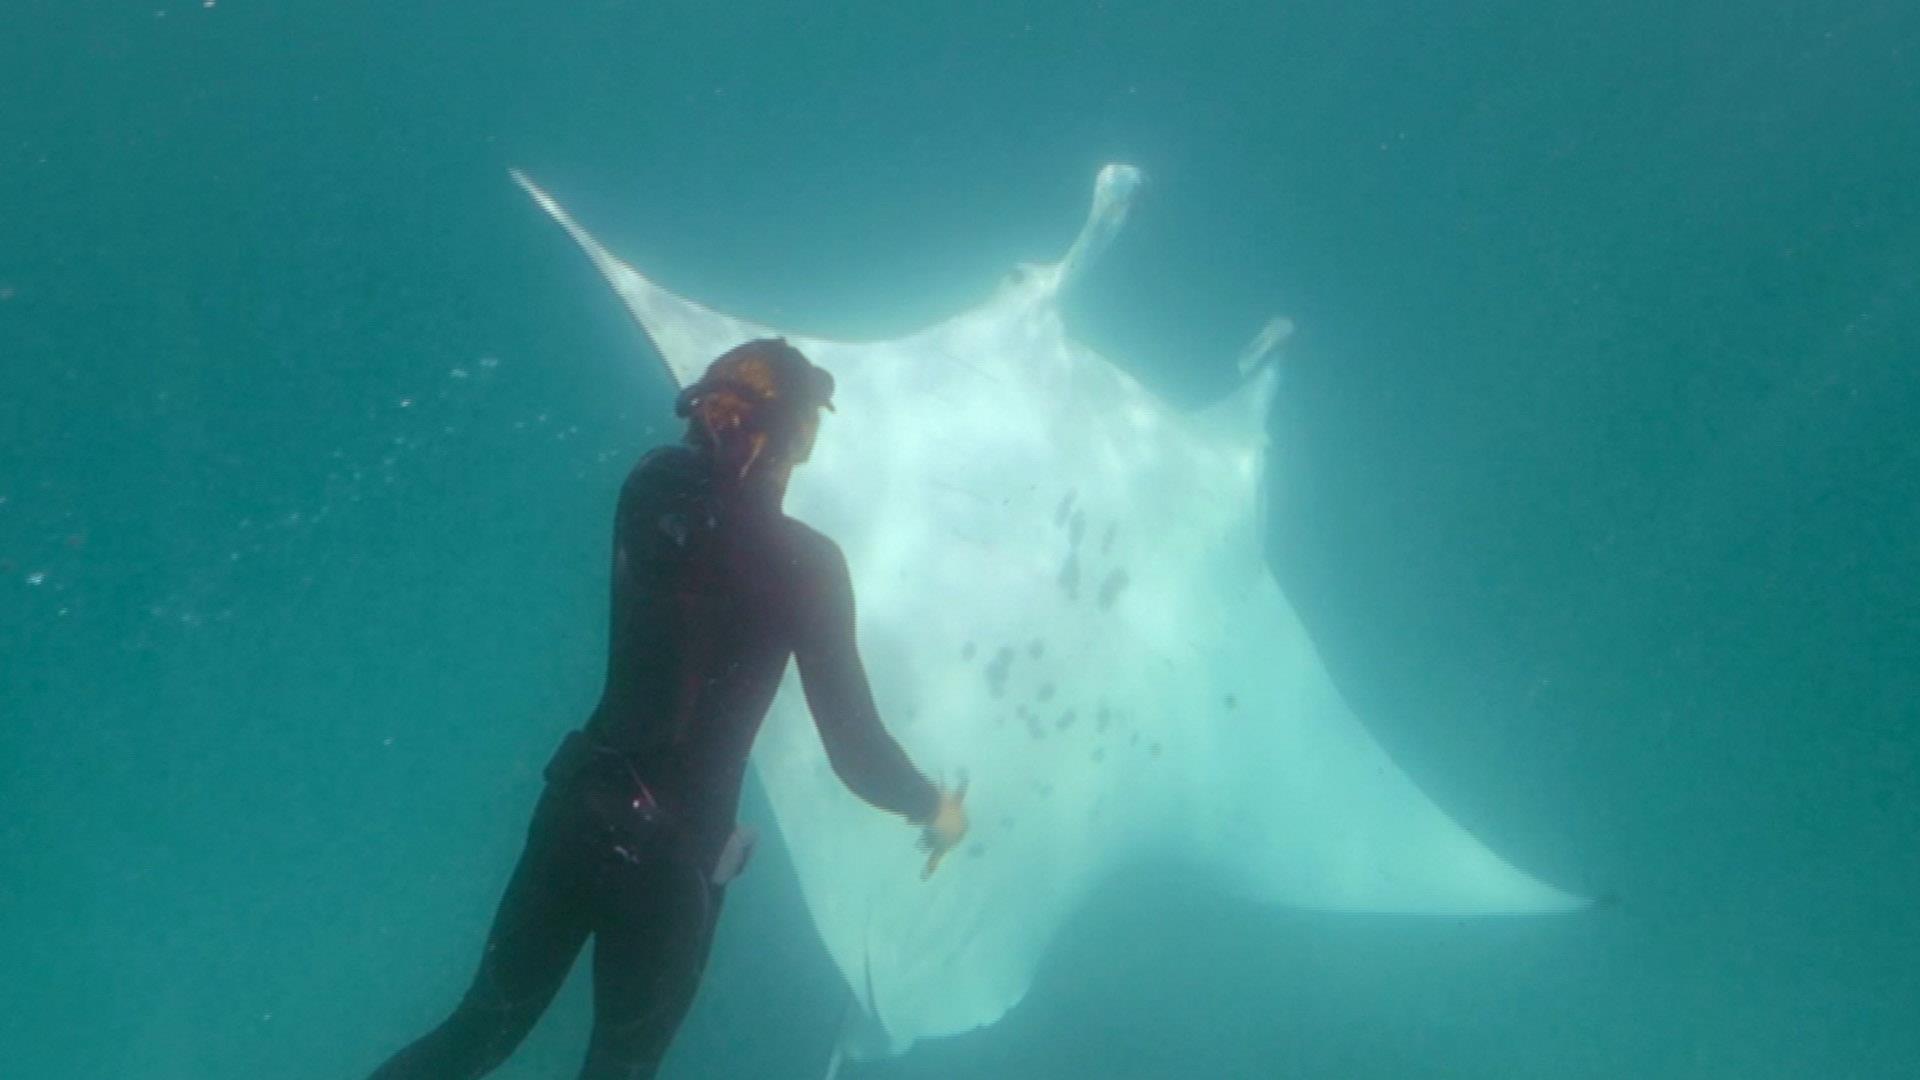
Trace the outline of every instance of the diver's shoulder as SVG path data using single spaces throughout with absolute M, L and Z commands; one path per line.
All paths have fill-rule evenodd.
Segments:
M 686 472 L 699 468 L 699 452 L 693 447 L 683 442 L 670 442 L 658 445 L 644 452 L 636 462 L 633 470 L 638 473 L 644 470 Z
M 793 561 L 816 568 L 844 565 L 844 556 L 837 542 L 824 533 L 800 520 L 783 515 L 788 545 Z
M 653 484 L 677 482 L 699 475 L 697 451 L 682 443 L 667 443 L 649 449 L 638 458 L 628 473 L 626 486 L 631 488 Z

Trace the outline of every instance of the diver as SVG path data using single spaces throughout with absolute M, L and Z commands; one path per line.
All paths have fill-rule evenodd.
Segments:
M 791 655 L 831 765 L 854 794 L 921 827 L 928 875 L 967 831 L 963 785 L 945 792 L 919 773 L 880 721 L 856 645 L 853 598 L 846 561 L 834 541 L 785 515 L 781 507 L 791 470 L 810 456 L 822 409 L 831 410 L 832 378 L 782 339 L 750 341 L 723 354 L 676 401 L 675 412 L 688 421 L 684 441 L 647 452 L 628 475 L 618 500 L 612 556 L 610 656 L 602 698 L 584 726 L 566 736 L 549 763 L 522 854 L 500 901 L 473 984 L 448 1019 L 376 1070 L 374 1080 L 474 1080 L 508 1058 L 549 1004 L 587 938 L 593 937 L 594 1020 L 581 1080 L 652 1078 L 693 998 L 710 946 L 727 880 L 741 868 L 748 843 L 734 821 L 749 750 Z

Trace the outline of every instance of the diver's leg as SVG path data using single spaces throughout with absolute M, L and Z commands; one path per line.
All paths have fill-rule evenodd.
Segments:
M 708 957 L 724 888 L 710 883 L 706 873 L 679 861 L 663 859 L 637 867 L 602 899 L 608 904 L 596 922 L 594 953 L 594 1020 L 589 1050 L 579 1080 L 647 1080 L 655 1075 L 676 1031 L 693 1000 Z
M 475 1080 L 499 1066 L 524 1039 L 561 985 L 591 926 L 591 909 L 587 887 L 587 850 L 569 814 L 556 812 L 556 793 L 549 792 L 536 812 L 526 846 L 499 905 L 476 977 L 455 1011 L 434 1030 L 400 1052 L 373 1075 L 373 1080 Z

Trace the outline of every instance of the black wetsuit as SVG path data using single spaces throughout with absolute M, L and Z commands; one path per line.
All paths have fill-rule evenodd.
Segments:
M 498 910 L 475 981 L 452 1016 L 373 1074 L 378 1079 L 472 1080 L 500 1064 L 525 1036 L 556 992 L 588 936 L 594 936 L 594 1025 L 582 1079 L 651 1077 L 693 997 L 707 954 L 724 887 L 713 880 L 716 860 L 730 836 L 749 749 L 791 655 L 833 768 L 855 793 L 877 806 L 924 821 L 939 797 L 880 724 L 855 645 L 851 588 L 844 559 L 834 542 L 780 512 L 777 495 L 720 497 L 706 452 L 672 445 L 645 455 L 625 482 L 615 519 L 609 673 L 601 701 L 583 730 L 570 734 L 555 755 L 520 858 Z

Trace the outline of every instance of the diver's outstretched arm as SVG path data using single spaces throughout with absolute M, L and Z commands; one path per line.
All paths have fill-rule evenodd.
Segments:
M 846 563 L 837 546 L 825 540 L 811 555 L 801 587 L 794 653 L 808 705 L 835 773 L 856 795 L 873 805 L 922 823 L 932 820 L 939 806 L 941 792 L 917 770 L 882 724 L 856 644 L 853 597 Z

